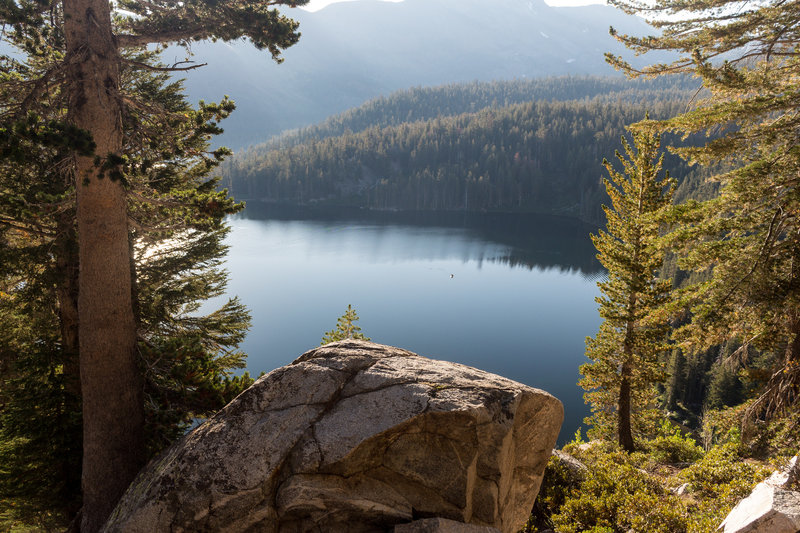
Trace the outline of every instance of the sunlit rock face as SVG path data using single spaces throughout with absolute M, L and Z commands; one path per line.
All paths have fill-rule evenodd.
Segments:
M 349 339 L 311 350 L 290 364 L 264 376 L 211 419 L 151 463 L 133 483 L 104 529 L 110 532 L 202 531 L 333 532 L 391 531 L 396 526 L 432 516 L 516 533 L 527 519 L 564 415 L 561 403 L 546 392 L 463 365 L 428 359 L 401 349 Z
M 775 472 L 766 480 L 758 484 L 753 490 L 750 495 L 738 503 L 719 527 L 725 533 L 795 533 L 800 532 L 800 464 L 796 455 L 784 470 Z

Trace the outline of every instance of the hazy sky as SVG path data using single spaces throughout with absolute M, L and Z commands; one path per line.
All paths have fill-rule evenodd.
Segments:
M 548 5 L 555 6 L 576 6 L 592 4 L 604 4 L 606 0 L 544 0 Z M 303 9 L 307 9 L 310 11 L 316 11 L 332 3 L 343 1 L 352 1 L 350 0 L 310 0 L 309 4 Z M 398 2 L 403 0 L 381 0 L 383 1 Z M 487 4 L 491 4 L 491 0 L 487 0 Z

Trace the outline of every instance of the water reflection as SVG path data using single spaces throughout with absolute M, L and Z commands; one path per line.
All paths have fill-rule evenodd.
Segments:
M 245 212 L 232 220 L 233 230 L 227 241 L 231 248 L 226 266 L 231 273 L 228 294 L 239 295 L 252 312 L 254 325 L 242 347 L 248 355 L 248 368 L 253 375 L 282 366 L 316 345 L 350 303 L 359 311 L 363 332 L 377 342 L 401 347 L 428 357 L 463 363 L 505 376 L 552 393 L 564 403 L 566 416 L 560 437 L 569 439 L 588 412 L 577 385 L 579 365 L 584 362 L 584 337 L 595 334 L 600 322 L 594 300 L 599 291 L 591 278 L 603 275 L 589 238 L 590 226 L 566 219 L 528 215 L 440 213 L 395 213 L 360 211 L 293 209 L 249 203 Z
M 578 273 L 586 279 L 597 280 L 604 272 L 588 235 L 597 228 L 574 219 L 544 215 L 503 213 L 417 212 L 370 211 L 361 209 L 321 207 L 301 207 L 249 202 L 247 208 L 241 216 L 246 219 L 280 221 L 302 221 L 307 224 L 318 224 L 326 229 L 314 246 L 343 248 L 351 245 L 350 236 L 357 234 L 360 247 L 376 251 L 374 256 L 384 256 L 388 246 L 381 240 L 391 241 L 398 231 L 406 236 L 416 228 L 428 239 L 434 238 L 436 242 L 426 241 L 419 250 L 411 247 L 395 251 L 398 257 L 419 258 L 459 258 L 463 261 L 490 261 L 514 267 L 545 270 L 552 269 L 567 273 Z M 436 238 L 437 229 L 442 239 Z

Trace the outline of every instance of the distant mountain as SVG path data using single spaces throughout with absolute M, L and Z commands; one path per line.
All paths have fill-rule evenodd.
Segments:
M 285 52 L 285 62 L 279 65 L 247 43 L 194 43 L 195 60 L 209 65 L 187 74 L 188 92 L 193 99 L 217 100 L 226 93 L 237 102 L 238 110 L 223 126 L 226 130 L 222 143 L 237 148 L 260 142 L 282 131 L 314 123 L 368 100 L 403 88 L 459 82 L 573 74 L 614 74 L 602 59 L 605 51 L 623 55 L 624 50 L 607 34 L 610 25 L 626 33 L 644 35 L 652 30 L 642 21 L 606 6 L 563 8 L 548 7 L 542 0 L 408 0 L 396 3 L 363 0 L 331 5 L 319 11 L 287 10 L 300 24 L 301 42 Z M 183 51 L 173 47 L 163 54 L 166 62 L 183 59 Z
M 287 131 L 262 143 L 252 145 L 245 151 L 283 150 L 299 144 L 330 137 L 361 132 L 370 128 L 380 128 L 470 113 L 489 108 L 498 108 L 534 101 L 563 101 L 591 99 L 608 103 L 628 102 L 633 104 L 663 100 L 687 100 L 697 94 L 698 80 L 685 76 L 674 76 L 649 80 L 642 79 L 632 80 L 618 76 L 570 76 L 531 78 L 485 82 L 453 83 L 438 86 L 416 87 L 399 91 L 372 99 L 357 107 L 332 116 L 315 125 Z M 237 157 L 245 152 L 240 150 Z
M 602 158 L 612 157 L 628 124 L 642 119 L 648 111 L 652 118 L 667 118 L 680 112 L 696 91 L 693 81 L 679 78 L 654 82 L 633 82 L 618 78 L 562 77 L 508 82 L 475 82 L 401 91 L 330 118 L 317 126 L 301 129 L 239 152 L 221 166 L 223 183 L 238 199 L 263 200 L 276 204 L 305 205 L 334 205 L 386 210 L 437 211 L 514 211 L 565 215 L 596 223 L 602 221 L 601 203 L 607 201 L 602 181 Z M 670 153 L 664 163 L 682 182 L 682 188 L 696 188 L 703 178 Z

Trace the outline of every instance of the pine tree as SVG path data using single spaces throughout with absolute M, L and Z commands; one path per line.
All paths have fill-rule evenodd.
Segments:
M 682 254 L 682 269 L 713 273 L 708 280 L 687 289 L 684 299 L 694 319 L 679 337 L 687 349 L 701 350 L 733 340 L 743 345 L 738 354 L 746 354 L 748 345 L 777 354 L 772 376 L 759 398 L 749 407 L 749 418 L 776 416 L 796 409 L 800 395 L 800 192 L 797 177 L 800 166 L 800 144 L 796 133 L 800 120 L 800 47 L 800 4 L 771 0 L 758 3 L 664 0 L 651 3 L 611 0 L 613 4 L 630 13 L 644 14 L 662 35 L 640 38 L 616 35 L 638 54 L 652 50 L 676 50 L 681 56 L 670 64 L 656 64 L 638 71 L 620 58 L 608 59 L 631 76 L 651 76 L 680 72 L 698 75 L 711 95 L 690 111 L 660 124 L 661 129 L 678 131 L 686 135 L 697 132 L 717 132 L 717 138 L 700 147 L 678 151 L 690 161 L 710 166 L 723 161 L 733 169 L 713 176 L 720 193 L 709 201 L 689 203 L 676 212 L 673 244 Z
M 33 100 L 26 115 L 18 111 L 20 92 L 16 90 L 24 78 L 44 68 L 51 58 L 52 50 L 39 50 L 24 61 L 3 58 L 0 74 L 0 95 L 5 123 L 0 126 L 0 282 L 3 294 L 0 298 L 0 323 L 5 334 L 0 339 L 0 507 L 0 529 L 7 518 L 36 515 L 43 526 L 65 520 L 54 509 L 73 516 L 80 507 L 81 434 L 77 323 L 77 251 L 71 178 L 65 164 L 70 150 L 89 151 L 90 138 L 62 122 L 62 93 L 57 90 L 45 90 Z M 34 49 L 36 44 L 21 40 L 13 42 L 23 51 Z M 10 31 L 5 37 L 13 39 L 21 35 Z
M 360 326 L 354 323 L 360 320 L 354 308 L 349 304 L 347 309 L 343 315 L 337 319 L 337 324 L 336 328 L 325 333 L 320 344 L 324 345 L 329 343 L 347 339 L 357 339 L 369 341 L 370 339 L 362 334 Z
M 54 270 L 44 263 L 30 263 L 31 256 L 14 241 L 22 236 L 18 235 L 3 245 L 4 255 L 13 255 L 16 250 L 24 252 L 16 258 L 20 263 L 0 261 L 0 278 L 6 285 L 0 292 L 0 381 L 0 529 L 11 531 L 16 520 L 37 525 L 45 530 L 58 530 L 80 507 L 80 465 L 81 451 L 80 396 L 75 390 L 76 376 L 70 374 L 70 365 L 78 362 L 62 340 L 55 297 Z M 18 266 L 24 263 L 29 272 L 22 271 Z M 7 277 L 12 272 L 17 275 Z
M 704 407 L 707 409 L 719 409 L 730 406 L 736 405 L 742 401 L 742 384 L 736 372 L 731 368 L 724 364 L 718 363 L 712 367 L 710 372 L 708 390 Z
M 685 367 L 685 359 L 680 349 L 674 348 L 670 353 L 667 363 L 666 373 L 667 375 L 667 380 L 665 384 L 665 398 L 664 407 L 668 410 L 675 410 L 678 406 L 678 401 L 683 391 Z
M 208 136 L 221 132 L 216 123 L 231 113 L 232 103 L 204 104 L 195 111 L 185 101 L 180 83 L 170 82 L 165 72 L 127 68 L 121 72 L 122 87 L 130 99 L 131 109 L 123 115 L 124 166 L 133 261 L 131 265 L 137 325 L 137 364 L 143 371 L 143 406 L 146 431 L 142 436 L 150 455 L 179 437 L 192 422 L 220 408 L 251 382 L 249 376 L 232 377 L 232 370 L 243 367 L 244 355 L 237 350 L 249 324 L 249 312 L 235 299 L 205 317 L 196 313 L 202 300 L 223 294 L 227 277 L 220 265 L 226 250 L 224 217 L 241 209 L 208 177 L 227 150 L 208 151 Z M 63 522 L 80 508 L 81 452 L 81 393 L 77 373 L 77 335 L 72 310 L 77 307 L 77 258 L 75 240 L 75 198 L 61 136 L 51 135 L 65 107 L 58 91 L 48 93 L 41 110 L 47 117 L 29 116 L 14 139 L 6 138 L 7 156 L 0 161 L 0 287 L 0 321 L 6 334 L 0 340 L 0 525 L 4 514 Z M 158 68 L 153 53 L 138 53 L 135 62 Z M 29 66 L 43 58 L 31 56 Z
M 45 48 L 57 52 L 47 57 L 49 64 L 37 70 L 18 68 L 20 61 L 6 57 L 3 71 L 15 74 L 3 91 L 16 91 L 14 105 L 3 104 L 4 135 L 13 147 L 21 136 L 13 124 L 23 120 L 50 90 L 63 94 L 67 112 L 61 122 L 78 133 L 88 133 L 89 140 L 81 147 L 75 142 L 64 142 L 67 167 L 75 189 L 78 245 L 78 326 L 84 450 L 82 531 L 96 532 L 145 460 L 143 378 L 137 362 L 137 330 L 129 238 L 128 197 L 123 117 L 139 110 L 125 96 L 120 77 L 124 66 L 152 69 L 124 52 L 145 45 L 218 38 L 228 40 L 248 37 L 258 48 L 269 50 L 274 57 L 298 40 L 297 24 L 278 12 L 275 5 L 299 6 L 307 0 L 208 1 L 128 0 L 117 5 L 130 15 L 115 15 L 106 0 L 21 1 L 0 3 L 0 21 L 12 31 L 14 43 L 22 44 L 22 52 L 36 56 Z
M 591 405 L 594 425 L 604 428 L 615 428 L 620 446 L 629 452 L 634 450 L 633 416 L 652 399 L 653 384 L 662 380 L 663 372 L 658 358 L 667 332 L 667 324 L 657 311 L 668 299 L 671 283 L 656 276 L 663 257 L 657 245 L 660 225 L 653 216 L 669 204 L 674 185 L 669 176 L 659 177 L 663 158 L 659 153 L 659 136 L 646 131 L 633 131 L 633 146 L 623 137 L 624 156 L 617 151 L 616 156 L 624 167 L 624 173 L 617 172 L 607 160 L 603 162 L 610 176 L 604 183 L 612 204 L 604 208 L 607 219 L 606 230 L 592 236 L 600 261 L 608 272 L 608 279 L 598 283 L 602 296 L 597 298 L 600 315 L 604 320 L 596 337 L 587 339 L 586 355 L 592 361 L 580 367 L 583 377 L 579 383 L 587 392 L 584 397 Z

